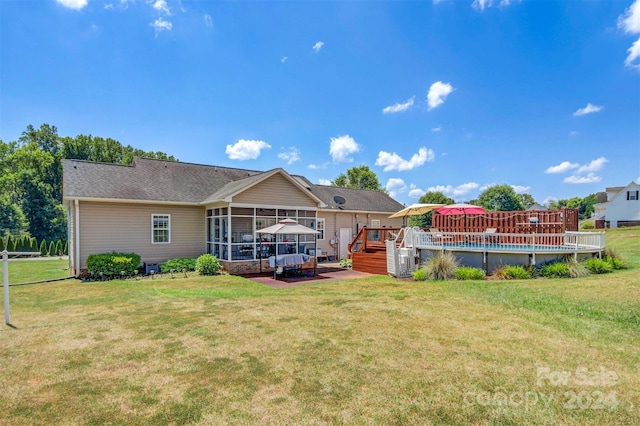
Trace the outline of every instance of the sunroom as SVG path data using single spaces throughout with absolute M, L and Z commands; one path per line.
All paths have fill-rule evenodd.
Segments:
M 207 252 L 216 256 L 230 273 L 253 273 L 265 271 L 268 266 L 268 257 L 285 254 L 300 254 L 315 255 L 317 240 L 324 240 L 324 219 L 317 217 L 317 210 L 306 207 L 243 206 L 230 206 L 226 207 L 210 208 L 206 210 Z M 301 225 L 318 231 L 318 235 L 277 234 L 279 235 L 260 233 L 256 232 L 275 224 L 285 219 L 293 219 Z

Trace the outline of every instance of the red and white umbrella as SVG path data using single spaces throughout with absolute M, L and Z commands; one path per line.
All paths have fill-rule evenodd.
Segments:
M 481 214 L 485 214 L 487 213 L 483 207 L 464 203 L 447 205 L 442 207 L 435 209 L 436 212 L 443 215 L 460 215 Z

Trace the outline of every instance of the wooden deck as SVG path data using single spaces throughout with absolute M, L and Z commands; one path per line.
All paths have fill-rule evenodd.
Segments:
M 352 269 L 362 272 L 365 272 L 378 275 L 388 275 L 387 269 L 386 250 L 384 243 L 369 243 L 367 246 L 366 251 L 352 253 Z

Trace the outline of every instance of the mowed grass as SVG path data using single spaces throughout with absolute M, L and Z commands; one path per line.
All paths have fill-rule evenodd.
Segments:
M 632 268 L 611 274 L 580 279 L 543 279 L 522 281 L 416 282 L 383 277 L 315 284 L 275 290 L 240 277 L 227 276 L 83 283 L 75 280 L 11 288 L 12 320 L 17 329 L 4 328 L 0 333 L 0 424 L 514 424 L 638 424 L 640 417 L 640 278 L 640 228 L 609 232 L 607 238 Z
M 23 258 L 18 258 L 16 259 L 9 259 L 9 283 L 12 284 L 40 282 L 38 281 L 59 279 L 69 277 L 69 268 L 68 259 L 64 258 L 31 259 Z

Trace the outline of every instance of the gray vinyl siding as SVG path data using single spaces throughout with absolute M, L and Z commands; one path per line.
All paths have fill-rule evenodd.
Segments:
M 233 197 L 233 203 L 243 203 L 261 205 L 267 205 L 290 206 L 316 208 L 317 204 L 314 200 L 305 194 L 301 189 L 279 174 L 276 174 L 254 186 Z
M 80 226 L 81 268 L 86 268 L 86 259 L 89 254 L 113 252 L 134 252 L 140 255 L 142 262 L 157 263 L 171 258 L 190 257 L 197 257 L 205 252 L 205 207 L 134 204 L 80 202 Z M 151 226 L 152 214 L 170 214 L 170 244 L 151 244 Z

